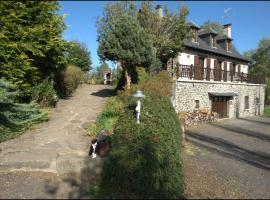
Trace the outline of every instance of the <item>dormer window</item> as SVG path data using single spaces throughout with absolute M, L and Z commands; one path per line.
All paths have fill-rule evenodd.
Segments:
M 198 35 L 197 30 L 193 29 L 191 31 L 191 41 L 194 42 L 198 42 Z
M 231 51 L 231 41 L 227 40 L 226 41 L 226 49 L 227 51 Z
M 198 43 L 198 30 L 200 29 L 196 24 L 192 22 L 188 22 L 187 24 L 188 26 L 188 30 L 191 42 L 196 43 Z
M 211 35 L 210 36 L 210 43 L 211 47 L 216 47 L 216 41 L 215 36 Z

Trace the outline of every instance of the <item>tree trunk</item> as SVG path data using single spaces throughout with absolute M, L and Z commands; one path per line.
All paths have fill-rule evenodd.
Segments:
M 131 81 L 130 70 L 127 68 L 124 69 L 125 73 L 125 78 L 126 84 L 128 91 L 131 87 Z

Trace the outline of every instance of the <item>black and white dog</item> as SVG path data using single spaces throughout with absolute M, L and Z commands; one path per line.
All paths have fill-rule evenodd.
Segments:
M 95 158 L 96 156 L 96 149 L 98 144 L 98 140 L 97 139 L 93 139 L 90 147 L 89 154 L 89 155 L 91 158 Z
M 105 130 L 101 130 L 100 135 L 99 133 L 98 139 L 94 139 L 92 140 L 89 152 L 89 156 L 92 158 L 96 158 L 97 154 L 100 156 L 101 155 L 99 153 L 103 154 L 103 151 L 101 150 L 104 150 L 105 138 L 106 140 L 107 135 Z

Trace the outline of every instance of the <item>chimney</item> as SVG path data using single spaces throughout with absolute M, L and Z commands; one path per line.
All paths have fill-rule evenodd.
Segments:
M 223 35 L 225 35 L 230 38 L 231 38 L 231 28 L 232 24 L 227 24 L 223 25 Z
M 157 5 L 156 8 L 157 13 L 160 18 L 164 17 L 163 16 L 163 12 L 162 5 Z

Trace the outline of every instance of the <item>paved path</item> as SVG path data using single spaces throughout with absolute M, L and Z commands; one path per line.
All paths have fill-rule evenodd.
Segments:
M 107 98 L 111 93 L 110 86 L 98 85 L 81 85 L 77 90 L 73 97 L 58 102 L 57 106 L 53 111 L 49 122 L 43 123 L 36 126 L 27 132 L 19 138 L 5 142 L 0 143 L 0 198 L 76 198 L 81 197 L 87 188 L 84 188 L 90 180 L 86 180 L 86 178 L 91 179 L 102 172 L 102 159 L 99 158 L 90 160 L 87 156 L 91 139 L 85 135 L 84 127 L 88 124 L 95 121 L 97 115 L 101 110 Z
M 194 197 L 207 198 L 270 198 L 270 118 L 258 117 L 251 117 L 240 119 L 225 119 L 217 123 L 209 125 L 204 125 L 194 128 L 190 128 L 187 132 L 187 138 L 188 142 L 184 150 L 184 164 L 186 183 L 186 196 L 190 198 Z

